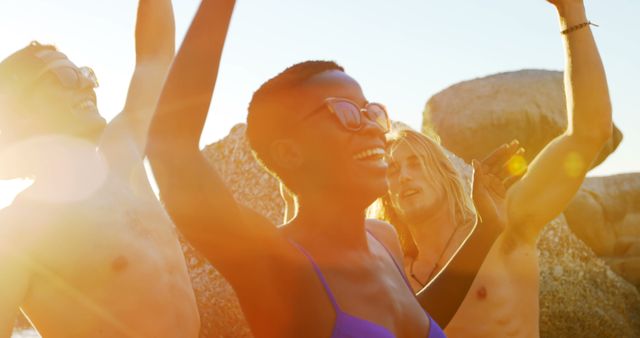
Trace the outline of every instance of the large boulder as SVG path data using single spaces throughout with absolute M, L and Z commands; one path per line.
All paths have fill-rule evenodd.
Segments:
M 542 70 L 521 70 L 521 71 L 502 73 L 459 83 L 452 86 L 438 93 L 429 99 L 424 110 L 423 131 L 434 129 L 441 138 L 444 146 L 468 162 L 475 158 L 483 158 L 492 150 L 502 144 L 517 138 L 527 151 L 525 155 L 526 160 L 530 162 L 549 141 L 562 133 L 567 126 L 565 101 L 562 72 Z M 614 126 L 614 134 L 592 166 L 599 164 L 616 149 L 622 138 L 621 132 Z
M 609 264 L 612 269 L 640 289 L 640 173 L 631 173 L 605 177 L 595 177 L 587 178 L 576 196 L 565 211 L 566 217 L 569 225 L 575 234 L 585 242 L 601 257 Z

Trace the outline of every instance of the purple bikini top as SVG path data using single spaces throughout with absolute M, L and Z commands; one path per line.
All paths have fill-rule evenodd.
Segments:
M 328 296 L 336 313 L 336 319 L 331 338 L 394 338 L 396 337 L 386 328 L 376 323 L 347 314 L 341 310 L 326 280 L 318 266 L 308 252 L 300 245 L 290 240 L 293 245 L 306 256 L 312 265 Z M 435 321 L 424 311 L 430 323 L 430 329 L 427 338 L 446 338 L 445 334 Z M 413 294 L 413 291 L 405 275 L 391 253 L 384 244 L 377 239 L 370 231 L 369 233 L 388 253 L 409 289 Z

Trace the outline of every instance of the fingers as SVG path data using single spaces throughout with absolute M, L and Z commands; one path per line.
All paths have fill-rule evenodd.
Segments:
M 522 177 L 522 175 L 520 176 L 513 176 L 509 177 L 502 181 L 502 184 L 505 190 L 507 190 L 514 184 L 519 181 Z
M 516 153 L 520 147 L 519 141 L 515 139 L 509 143 L 506 143 L 495 149 L 495 150 L 482 160 L 482 164 L 488 168 L 492 168 L 496 166 L 501 167 L 503 163 L 504 163 Z
M 527 162 L 523 156 L 524 152 L 525 152 L 524 148 L 518 148 L 515 153 L 500 165 L 497 164 L 492 168 L 491 173 L 497 176 L 501 179 L 504 179 L 510 176 L 522 176 L 526 172 L 527 166 Z
M 521 177 L 526 171 L 527 163 L 524 157 L 522 156 L 525 152 L 524 148 L 518 147 L 514 153 L 502 163 L 497 163 L 491 168 L 490 173 L 496 176 L 501 180 L 505 180 L 513 176 Z
M 486 177 L 487 183 L 486 183 L 494 194 L 496 194 L 501 197 L 505 197 L 506 193 L 506 189 L 503 183 L 503 181 L 492 175 L 488 175 L 490 176 Z
M 525 151 L 523 148 L 519 148 L 515 154 L 504 163 L 500 171 L 496 176 L 497 176 L 503 181 L 512 177 L 522 177 L 526 173 L 528 168 L 528 164 L 526 160 L 523 156 Z
M 507 175 L 503 178 L 488 172 L 486 166 L 476 160 L 472 160 L 472 165 L 474 169 L 472 186 L 475 192 L 481 189 L 499 197 L 504 198 L 506 195 L 506 189 L 522 177 L 519 175 Z M 505 185 L 506 182 L 509 185 Z

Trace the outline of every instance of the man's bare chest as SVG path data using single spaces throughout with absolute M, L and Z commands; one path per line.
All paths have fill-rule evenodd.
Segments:
M 84 200 L 71 203 L 52 204 L 52 203 L 37 205 L 37 216 L 31 218 L 31 222 L 38 222 L 39 233 L 35 234 L 37 245 L 33 246 L 35 258 L 45 266 L 59 273 L 70 277 L 82 275 L 84 279 L 107 279 L 111 276 L 123 274 L 144 264 L 176 259 L 178 245 L 172 225 L 157 201 L 151 198 L 140 198 L 124 186 L 113 185 L 103 188 L 97 193 Z

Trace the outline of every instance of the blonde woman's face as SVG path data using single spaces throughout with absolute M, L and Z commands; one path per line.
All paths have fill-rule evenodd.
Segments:
M 410 222 L 417 222 L 429 217 L 431 214 L 435 213 L 445 200 L 443 187 L 433 177 L 429 171 L 429 167 L 424 168 L 422 164 L 422 160 L 420 155 L 415 153 L 407 143 L 401 142 L 390 150 L 387 155 L 387 159 L 389 166 L 387 173 L 387 179 L 389 187 L 389 194 L 394 211 L 405 221 Z

